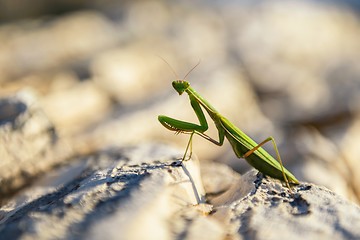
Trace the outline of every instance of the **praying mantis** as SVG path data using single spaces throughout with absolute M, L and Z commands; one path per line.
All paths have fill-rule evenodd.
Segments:
M 192 149 L 192 140 L 194 133 L 209 141 L 219 146 L 222 146 L 225 138 L 229 141 L 235 154 L 239 158 L 243 158 L 253 167 L 264 174 L 285 182 L 287 187 L 291 190 L 290 184 L 299 184 L 299 182 L 293 174 L 284 167 L 275 141 L 273 137 L 269 137 L 259 144 L 258 144 L 221 114 L 206 100 L 191 87 L 189 82 L 185 80 L 175 80 L 171 84 L 180 96 L 185 92 L 188 94 L 191 105 L 199 121 L 199 125 L 194 123 L 184 121 L 161 115 L 158 116 L 159 122 L 166 128 L 179 134 L 180 133 L 190 134 L 190 136 L 185 152 L 181 161 L 187 161 L 186 156 L 190 145 L 190 155 L 188 159 L 191 159 Z M 202 109 L 203 107 L 213 121 L 218 131 L 218 141 L 205 134 L 208 129 L 208 124 Z M 278 161 L 275 160 L 262 146 L 266 143 L 271 141 L 275 150 Z

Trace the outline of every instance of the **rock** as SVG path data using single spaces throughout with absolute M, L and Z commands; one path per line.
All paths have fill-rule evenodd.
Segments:
M 360 208 L 348 202 L 326 188 L 306 183 L 293 187 L 293 194 L 278 180 L 266 177 L 254 170 L 240 177 L 221 164 L 212 164 L 202 168 L 203 174 L 209 174 L 205 179 L 205 185 L 215 193 L 222 189 L 223 193 L 213 198 L 209 204 L 205 203 L 205 191 L 200 177 L 199 164 L 195 156 L 182 164 L 178 160 L 183 153 L 163 145 L 145 144 L 132 147 L 108 149 L 90 156 L 73 159 L 70 164 L 48 174 L 0 208 L 0 235 L 5 239 L 148 239 L 299 239 L 303 238 L 310 239 L 328 238 L 345 239 L 356 239 L 360 237 Z M 212 187 L 212 179 L 208 176 L 219 176 L 226 172 L 235 180 L 222 186 L 215 181 Z
M 359 206 L 349 202 L 326 188 L 312 184 L 304 183 L 293 187 L 293 194 L 288 189 L 283 187 L 280 181 L 266 177 L 254 170 L 246 174 L 238 181 L 233 183 L 233 186 L 221 196 L 213 200 L 215 213 L 214 217 L 220 221 L 227 224 L 227 228 L 233 230 L 232 235 L 239 235 L 245 239 L 359 239 L 360 235 L 360 210 Z
M 177 160 L 181 153 L 167 147 L 159 145 L 144 145 L 139 147 L 120 148 L 105 151 L 89 157 L 75 161 L 66 169 L 62 169 L 59 174 L 52 174 L 52 179 L 47 176 L 45 181 L 40 181 L 30 189 L 20 198 L 22 202 L 17 198 L 1 208 L 0 235 L 7 239 L 25 238 L 48 239 L 60 238 L 77 239 L 173 239 L 173 236 L 190 234 L 198 237 L 203 227 L 211 227 L 209 234 L 221 239 L 225 236 L 225 232 L 217 222 L 204 216 L 212 209 L 205 203 L 205 193 L 201 182 L 198 162 L 194 160 L 181 164 Z M 38 193 L 40 188 L 44 190 L 37 198 L 32 197 L 35 189 Z
M 46 96 L 41 99 L 42 107 L 49 118 L 57 127 L 62 136 L 67 135 L 73 135 L 77 132 L 81 132 L 96 122 L 103 118 L 103 115 L 106 115 L 111 105 L 109 97 L 92 81 L 88 80 L 89 81 L 78 82 L 69 88 L 67 88 L 51 92 Z
M 54 125 L 50 122 L 38 104 L 35 95 L 30 91 L 22 91 L 15 95 L 5 98 L 0 99 L 0 193 L 0 202 L 10 194 L 30 183 L 34 178 L 62 161 L 70 154 L 70 150 L 64 143 L 57 138 Z

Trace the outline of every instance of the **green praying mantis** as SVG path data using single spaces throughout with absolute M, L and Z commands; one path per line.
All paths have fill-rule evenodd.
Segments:
M 192 149 L 192 140 L 194 133 L 213 143 L 219 146 L 222 146 L 225 138 L 229 141 L 235 154 L 239 158 L 244 158 L 250 165 L 264 174 L 277 179 L 284 181 L 289 189 L 291 190 L 290 184 L 299 184 L 299 182 L 294 175 L 283 166 L 281 158 L 275 141 L 273 137 L 269 137 L 259 144 L 258 144 L 217 111 L 214 107 L 192 88 L 187 80 L 176 80 L 172 82 L 173 88 L 181 95 L 185 92 L 188 94 L 191 105 L 199 121 L 199 125 L 194 123 L 183 121 L 159 114 L 158 119 L 163 126 L 168 129 L 177 133 L 181 133 L 190 134 L 190 136 L 182 161 L 186 161 L 186 156 L 190 145 L 190 154 L 188 159 L 191 159 Z M 208 124 L 203 111 L 204 108 L 213 121 L 218 131 L 218 141 L 205 134 L 208 128 Z M 266 143 L 272 141 L 277 156 L 278 162 L 265 150 L 261 147 Z

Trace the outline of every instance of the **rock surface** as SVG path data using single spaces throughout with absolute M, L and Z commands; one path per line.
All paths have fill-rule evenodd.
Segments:
M 71 164 L 47 175 L 40 179 L 30 188 L 10 201 L 0 209 L 0 236 L 5 239 L 225 239 L 320 239 L 355 239 L 360 237 L 360 208 L 352 204 L 325 188 L 306 183 L 293 187 L 293 194 L 278 181 L 264 176 L 254 170 L 240 177 L 222 164 L 214 164 L 201 168 L 207 171 L 202 174 L 208 195 L 212 195 L 210 203 L 205 203 L 205 192 L 200 175 L 199 163 L 195 158 L 182 164 L 178 160 L 182 153 L 166 146 L 146 144 L 142 146 L 110 149 L 85 158 L 74 159 Z M 226 172 L 225 184 L 219 184 L 218 179 L 224 178 Z
M 216 221 L 203 216 L 212 210 L 209 205 L 204 204 L 205 194 L 201 181 L 198 162 L 189 161 L 181 165 L 177 159 L 182 154 L 163 146 L 144 145 L 139 147 L 120 149 L 112 149 L 84 159 L 79 159 L 67 167 L 40 180 L 31 188 L 1 208 L 0 235 L 6 239 L 53 239 L 57 238 L 76 239 L 168 239 L 185 234 L 199 234 L 199 227 L 208 227 L 214 229 L 209 233 L 216 233 L 219 237 L 225 235 L 224 231 Z
M 266 177 L 254 170 L 247 173 L 226 192 L 213 200 L 215 212 L 213 216 L 221 221 L 228 221 L 228 229 L 234 230 L 244 239 L 358 239 L 360 236 L 360 208 L 329 190 L 323 187 L 312 184 L 303 183 L 293 188 L 293 194 L 278 181 Z
M 33 92 L 25 90 L 11 97 L 0 99 L 0 201 L 8 195 L 18 190 L 28 184 L 33 178 L 50 169 L 55 165 L 61 163 L 70 153 L 70 149 L 56 136 L 55 127 L 49 120 L 39 105 L 36 97 Z

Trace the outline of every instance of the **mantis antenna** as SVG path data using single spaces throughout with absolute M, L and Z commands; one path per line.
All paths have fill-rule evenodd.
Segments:
M 163 61 L 164 61 L 173 73 L 176 79 L 180 79 L 176 72 L 168 62 L 162 57 L 158 55 L 157 56 Z M 183 79 L 184 81 L 188 75 L 201 63 L 201 59 L 199 59 L 198 63 L 192 68 L 190 69 Z
M 173 73 L 176 79 L 180 79 L 179 78 L 177 74 L 170 64 L 162 57 L 160 55 L 156 55 L 163 61 L 164 61 Z
M 185 76 L 183 79 L 185 80 L 188 75 L 200 64 L 201 60 L 200 58 L 198 62 L 198 63 L 191 69 L 189 71 Z

